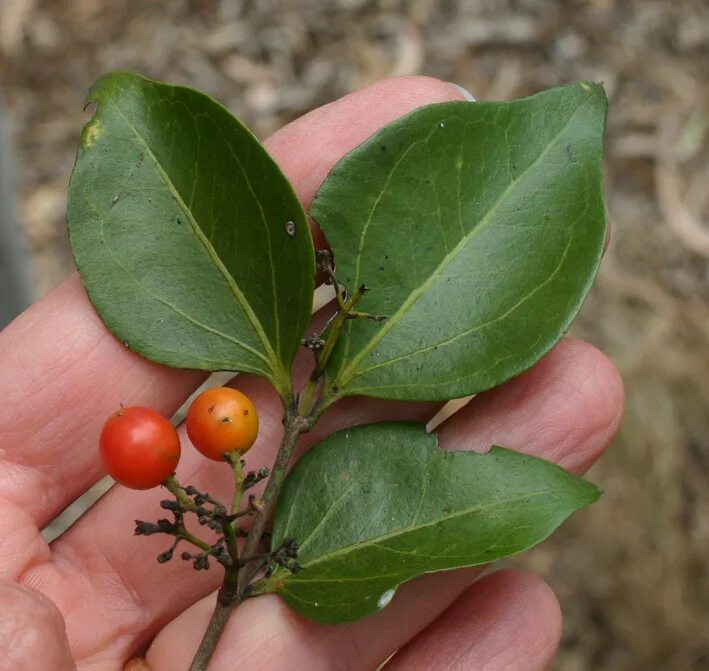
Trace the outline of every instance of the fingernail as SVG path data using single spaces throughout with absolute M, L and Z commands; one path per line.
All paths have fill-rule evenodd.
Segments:
M 465 99 L 469 101 L 476 101 L 475 97 L 465 88 L 462 86 L 451 82 L 451 83 L 454 87 L 458 89 Z

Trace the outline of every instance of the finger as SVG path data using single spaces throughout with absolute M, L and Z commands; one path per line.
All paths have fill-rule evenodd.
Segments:
M 89 303 L 78 277 L 74 275 L 52 293 L 25 312 L 0 334 L 0 395 L 3 399 L 0 422 L 0 499 L 23 513 L 23 517 L 40 529 L 89 486 L 105 474 L 98 457 L 97 439 L 102 423 L 120 405 L 149 405 L 167 414 L 172 414 L 204 376 L 200 373 L 168 369 L 142 359 L 117 342 L 105 328 Z M 0 516 L 0 528 L 9 517 L 10 525 L 17 517 Z
M 422 105 L 463 99 L 461 92 L 455 85 L 432 78 L 420 76 L 407 76 L 383 80 L 317 109 L 307 114 L 278 131 L 265 142 L 265 146 L 276 158 L 294 185 L 303 203 L 308 206 L 320 185 L 334 165 L 347 153 L 387 124 Z
M 551 588 L 538 577 L 521 571 L 503 570 L 483 577 L 467 589 L 434 623 L 404 646 L 386 666 L 386 671 L 414 671 L 434 669 L 458 670 L 481 669 L 488 671 L 542 671 L 548 668 L 557 650 L 561 634 L 561 613 L 559 604 Z
M 577 473 L 585 471 L 599 456 L 599 446 L 606 446 L 618 430 L 624 408 L 623 383 L 615 366 L 594 347 L 582 341 L 569 338 L 562 341 L 534 367 L 511 381 L 476 398 L 437 429 L 442 443 L 453 449 L 472 449 L 481 452 L 496 444 L 521 452 L 543 457 Z
M 443 449 L 486 449 L 494 432 L 494 442 L 504 445 L 514 444 L 528 453 L 564 462 L 573 470 L 580 472 L 600 456 L 617 428 L 622 398 L 622 386 L 613 366 L 601 353 L 581 341 L 569 340 L 562 343 L 531 371 L 496 391 L 477 398 L 460 420 L 456 417 L 441 428 L 440 439 Z M 242 649 L 246 661 L 255 661 L 256 651 L 267 641 L 274 647 L 267 668 L 299 668 L 288 665 L 292 659 L 314 655 L 311 669 L 332 668 L 336 663 L 354 669 L 372 669 L 439 615 L 477 573 L 473 570 L 426 576 L 402 588 L 389 606 L 379 613 L 356 623 L 334 627 L 322 627 L 298 617 L 277 600 L 269 597 L 255 599 L 243 606 L 249 616 L 237 614 L 232 630 L 234 639 L 227 637 L 218 658 L 239 666 Z M 192 654 L 197 644 L 198 635 L 188 636 L 187 631 L 203 632 L 208 622 L 210 607 L 215 601 L 211 598 L 188 610 L 161 632 L 155 643 L 155 659 L 166 659 L 166 651 L 177 644 Z M 507 406 L 510 411 L 506 422 L 501 422 L 498 414 Z M 254 619 L 260 623 L 255 632 L 247 624 Z M 474 408 L 490 407 L 490 415 Z M 312 638 L 323 638 L 316 647 Z
M 136 356 L 110 336 L 90 305 L 76 274 L 0 333 L 0 396 L 4 401 L 0 417 L 0 496 L 42 526 L 104 474 L 94 445 L 103 420 L 121 403 L 127 405 L 146 404 L 170 415 L 202 380 L 202 374 L 163 368 Z M 461 98 L 454 86 L 427 77 L 404 77 L 380 82 L 315 111 L 284 128 L 265 144 L 306 202 L 335 162 L 383 125 L 420 105 Z
M 76 668 L 71 658 L 63 620 L 55 605 L 46 597 L 37 592 L 6 581 L 0 581 L 0 671 L 75 671 Z
M 405 640 L 403 632 L 415 633 L 432 621 L 471 583 L 476 572 L 470 570 L 428 576 L 426 580 L 415 580 L 401 588 L 390 605 L 374 617 L 335 627 L 318 624 L 296 615 L 277 597 L 270 595 L 246 601 L 233 612 L 209 667 L 210 671 L 229 671 L 234 668 L 267 669 L 271 671 L 330 671 L 336 668 L 371 671 Z M 186 671 L 198 645 L 215 604 L 214 595 L 200 601 L 166 627 L 155 639 L 148 651 L 147 658 L 152 671 Z M 435 589 L 435 598 L 431 602 L 431 594 Z

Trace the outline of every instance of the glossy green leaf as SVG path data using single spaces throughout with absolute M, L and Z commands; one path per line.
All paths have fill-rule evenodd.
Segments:
M 384 323 L 353 319 L 335 351 L 327 377 L 330 397 L 357 394 L 399 399 L 449 399 L 489 389 L 531 366 L 559 340 L 577 313 L 597 271 L 606 231 L 600 167 L 607 102 L 600 84 L 582 83 L 511 102 L 450 102 L 423 107 L 394 122 L 342 159 L 321 187 L 310 211 L 333 247 L 339 280 L 351 289 L 365 283 L 370 289 L 358 306 L 360 310 L 388 316 Z
M 312 241 L 302 208 L 287 179 L 256 138 L 220 104 L 195 90 L 162 84 L 127 72 L 104 75 L 92 88 L 87 99 L 98 104 L 94 117 L 84 128 L 69 191 L 68 215 L 70 238 L 78 268 L 91 300 L 109 329 L 131 349 L 157 362 L 180 368 L 250 371 L 269 378 L 282 390 L 289 388 L 288 372 L 309 318 L 313 295 L 314 257 Z
M 273 533 L 273 548 L 289 537 L 301 545 L 298 561 L 304 568 L 295 574 L 281 568 L 259 586 L 258 591 L 279 593 L 293 609 L 311 618 L 325 623 L 336 623 L 364 617 L 387 605 L 399 584 L 424 573 L 486 563 L 523 551 L 547 537 L 573 512 L 599 498 L 598 488 L 546 461 L 496 447 L 484 455 L 468 452 L 444 452 L 438 448 L 436 437 L 417 424 L 387 423 L 353 428 L 332 435 L 306 454 L 288 477 L 279 500 Z

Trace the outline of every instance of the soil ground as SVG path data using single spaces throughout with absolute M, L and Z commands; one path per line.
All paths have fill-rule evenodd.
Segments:
M 601 502 L 572 521 L 549 542 L 515 562 L 540 571 L 559 592 L 566 618 L 563 645 L 554 668 L 563 671 L 691 671 L 709 668 L 709 256 L 709 4 L 704 0 L 585 0 L 549 2 L 542 0 L 433 0 L 227 1 L 124 2 L 3 0 L 0 4 L 0 82 L 15 123 L 21 187 L 21 216 L 30 246 L 37 296 L 54 286 L 72 269 L 64 226 L 65 192 L 84 115 L 81 100 L 92 81 L 107 69 L 129 69 L 204 90 L 220 99 L 262 137 L 306 111 L 365 84 L 392 75 L 423 73 L 460 83 L 482 99 L 507 99 L 578 79 L 603 80 L 610 99 L 605 175 L 614 238 L 597 285 L 573 331 L 608 352 L 624 374 L 628 397 L 627 418 L 610 454 L 590 475 L 606 490 Z

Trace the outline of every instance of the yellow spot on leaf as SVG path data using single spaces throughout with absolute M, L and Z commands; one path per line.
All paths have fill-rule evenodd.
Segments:
M 92 146 L 100 135 L 101 131 L 101 122 L 98 120 L 94 120 L 85 126 L 83 133 L 82 141 L 85 148 L 88 148 Z

